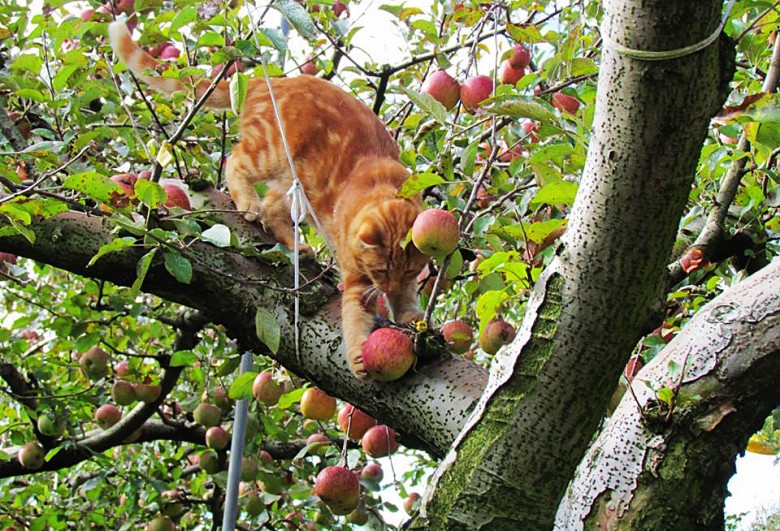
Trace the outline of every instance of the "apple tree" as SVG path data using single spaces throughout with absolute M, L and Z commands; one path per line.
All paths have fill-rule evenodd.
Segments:
M 780 445 L 780 318 L 780 164 L 778 15 L 770 2 L 578 2 L 474 2 L 386 3 L 378 9 L 399 34 L 398 53 L 390 62 L 365 44 L 366 7 L 358 2 L 276 0 L 267 8 L 244 2 L 124 0 L 101 5 L 61 0 L 36 6 L 0 5 L 0 274 L 3 301 L 0 371 L 0 524 L 12 529 L 94 528 L 219 529 L 226 508 L 227 460 L 239 404 L 250 404 L 238 500 L 240 529 L 385 528 L 401 497 L 412 529 L 723 528 L 726 485 L 740 451 L 776 454 Z M 418 359 L 399 380 L 360 382 L 347 369 L 341 334 L 338 269 L 321 234 L 305 226 L 301 235 L 318 251 L 317 260 L 296 257 L 236 211 L 224 189 L 224 163 L 237 134 L 236 114 L 209 112 L 186 92 L 165 96 L 151 92 L 115 61 L 105 31 L 113 19 L 125 20 L 138 42 L 165 65 L 157 75 L 230 82 L 233 107 L 240 108 L 248 77 L 318 75 L 331 80 L 367 104 L 386 122 L 411 173 L 399 195 L 423 194 L 428 209 L 408 241 L 433 255 L 418 290 L 428 322 L 371 343 L 377 350 L 411 338 Z M 243 354 L 251 352 L 252 370 L 239 368 Z M 391 326 L 380 303 L 377 323 Z

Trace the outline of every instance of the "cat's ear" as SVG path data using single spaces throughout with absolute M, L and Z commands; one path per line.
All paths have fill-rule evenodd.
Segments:
M 358 237 L 362 245 L 367 248 L 380 246 L 382 239 L 381 228 L 373 223 L 363 223 L 358 232 Z

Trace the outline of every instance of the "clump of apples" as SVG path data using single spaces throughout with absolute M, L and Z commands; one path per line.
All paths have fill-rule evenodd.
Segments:
M 377 425 L 377 421 L 373 417 L 349 404 L 345 404 L 339 412 L 337 419 L 339 425 L 346 434 L 349 439 L 357 441 L 372 427 Z
M 310 388 L 303 393 L 300 404 L 301 412 L 304 417 L 315 420 L 326 421 L 332 418 L 336 409 L 336 399 L 332 397 L 325 392 L 318 388 Z
M 453 352 L 458 354 L 462 354 L 468 351 L 473 340 L 473 328 L 465 322 L 461 320 L 455 320 L 443 324 L 440 329 L 445 341 Z
M 461 88 L 459 83 L 444 70 L 437 70 L 427 77 L 421 88 L 421 92 L 428 94 L 441 103 L 448 110 L 452 109 L 457 103 L 460 98 L 460 94 Z
M 579 100 L 574 97 L 559 91 L 553 94 L 551 98 L 552 104 L 553 106 L 562 112 L 565 112 L 572 115 L 576 114 L 579 108 L 580 104 Z
M 79 358 L 79 365 L 85 376 L 91 380 L 98 380 L 108 375 L 108 370 L 109 354 L 99 347 L 95 346 L 82 354 Z
M 371 333 L 366 340 L 362 348 L 362 352 L 364 367 L 369 376 L 376 381 L 387 382 L 399 379 L 414 365 L 415 357 L 413 341 L 406 333 L 400 330 L 391 328 L 380 328 Z
M 499 350 L 501 346 L 508 344 L 515 338 L 515 330 L 512 325 L 501 319 L 496 319 L 488 323 L 479 339 L 479 345 L 487 354 L 495 354 Z
M 357 475 L 352 471 L 342 466 L 329 466 L 320 471 L 315 480 L 314 492 L 330 510 L 335 515 L 345 515 L 350 513 L 358 507 L 360 496 L 360 484 Z
M 460 236 L 460 231 L 457 220 L 450 211 L 434 208 L 422 211 L 416 218 L 412 228 L 412 240 L 416 247 L 424 254 L 435 257 L 443 257 L 452 253 L 457 247 Z
M 45 461 L 45 450 L 38 442 L 29 442 L 22 445 L 18 451 L 17 458 L 20 464 L 25 468 L 31 470 L 35 470 L 41 468 Z
M 476 112 L 482 102 L 490 97 L 493 91 L 493 81 L 489 76 L 483 75 L 477 75 L 469 78 L 464 81 L 460 88 L 460 99 L 465 109 L 470 113 Z
M 399 444 L 396 438 L 396 434 L 394 430 L 385 425 L 377 425 L 367 430 L 363 436 L 361 442 L 362 447 L 365 453 L 376 458 L 388 456 L 398 450 Z
M 272 406 L 276 404 L 284 391 L 282 387 L 273 378 L 271 372 L 267 371 L 263 371 L 258 374 L 253 382 L 252 392 L 255 399 L 267 406 Z

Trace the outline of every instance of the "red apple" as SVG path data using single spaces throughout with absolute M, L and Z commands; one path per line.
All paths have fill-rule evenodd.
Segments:
M 89 8 L 82 10 L 79 16 L 85 22 L 91 21 L 96 12 L 95 9 Z
M 126 360 L 122 360 L 114 364 L 113 369 L 115 376 L 120 377 L 125 377 L 129 375 L 131 371 L 130 372 L 129 362 Z
M 230 438 L 225 429 L 220 426 L 213 426 L 208 428 L 205 435 L 206 446 L 218 450 L 222 450 L 228 445 Z
M 375 458 L 384 457 L 393 453 L 398 450 L 399 446 L 394 430 L 384 425 L 377 425 L 366 431 L 362 438 L 361 444 L 365 453 Z
M 473 328 L 460 319 L 446 323 L 440 327 L 440 331 L 451 350 L 456 353 L 462 354 L 468 351 L 473 340 Z
M 363 361 L 365 370 L 372 379 L 383 382 L 393 381 L 402 377 L 411 367 L 415 360 L 414 346 L 411 338 L 405 333 L 397 329 L 385 328 L 380 328 L 371 333 L 366 340 L 362 348 Z
M 530 51 L 521 44 L 516 44 L 513 48 L 513 53 L 507 59 L 508 63 L 515 69 L 524 69 L 529 67 L 531 59 Z
M 115 5 L 115 10 L 121 13 L 130 14 L 134 13 L 135 7 L 135 0 L 118 0 Z
M 522 128 L 526 134 L 526 140 L 530 143 L 535 143 L 539 142 L 539 138 L 536 134 L 539 128 L 539 123 L 527 120 L 522 123 Z
M 161 516 L 154 519 L 147 523 L 146 531 L 174 531 L 175 527 L 173 521 L 169 517 L 165 516 Z
M 52 411 L 47 412 L 39 415 L 37 422 L 38 429 L 43 435 L 56 438 L 62 436 L 65 430 L 66 426 L 64 419 L 60 418 Z
M 432 96 L 449 110 L 453 108 L 459 100 L 461 87 L 458 82 L 454 79 L 444 70 L 437 70 L 427 77 L 421 88 L 421 92 L 426 93 Z
M 158 57 L 162 60 L 174 60 L 178 59 L 181 54 L 180 50 L 173 46 L 169 44 L 168 46 L 163 47 Z
M 383 478 L 383 472 L 382 468 L 379 464 L 375 463 L 370 463 L 363 467 L 359 476 L 364 480 L 369 482 L 378 484 Z
M 132 403 L 136 400 L 136 388 L 132 383 L 125 380 L 116 380 L 111 389 L 111 394 L 113 401 L 120 405 L 128 405 Z
M 305 62 L 301 65 L 300 70 L 303 74 L 314 75 L 318 73 L 319 69 L 317 66 L 313 55 L 311 54 L 306 56 Z
M 139 383 L 135 384 L 135 393 L 138 400 L 147 403 L 153 402 L 159 398 L 161 391 L 161 386 L 158 384 L 154 385 L 144 382 L 146 383 Z
M 110 204 L 115 207 L 126 207 L 132 204 L 137 204 L 138 201 L 135 195 L 134 186 L 137 179 L 136 176 L 130 173 L 123 173 L 110 176 L 110 180 L 118 184 L 123 192 L 120 196 L 113 192 L 111 193 Z
M 498 76 L 500 83 L 514 85 L 526 74 L 524 68 L 515 68 L 510 64 L 509 60 L 506 60 L 501 63 Z
M 562 92 L 557 92 L 552 95 L 552 105 L 562 112 L 566 112 L 570 114 L 575 115 L 579 109 L 580 103 L 577 99 Z
M 207 428 L 219 425 L 221 418 L 221 409 L 213 404 L 205 403 L 200 403 L 193 412 L 193 417 L 196 423 L 200 424 L 202 426 Z
M 315 480 L 314 492 L 328 507 L 334 515 L 345 515 L 350 513 L 358 506 L 360 495 L 360 484 L 356 474 L 346 468 L 338 466 L 330 466 L 323 469 L 317 476 Z
M 183 183 L 178 179 L 162 179 L 159 181 L 166 193 L 165 207 L 177 207 L 188 210 L 191 210 L 191 204 Z
M 283 393 L 283 388 L 273 379 L 272 374 L 268 371 L 263 371 L 256 376 L 252 388 L 253 396 L 259 401 L 268 406 L 272 406 L 276 404 Z
M 20 447 L 17 457 L 19 462 L 25 469 L 33 470 L 41 468 L 45 461 L 45 450 L 38 442 L 28 442 Z
M 480 103 L 490 97 L 493 91 L 493 81 L 489 76 L 483 75 L 479 75 L 468 78 L 464 81 L 460 88 L 460 98 L 464 107 L 468 112 L 473 113 L 476 111 Z
M 137 179 L 143 179 L 147 180 L 151 179 L 153 175 L 153 171 L 148 169 L 147 170 L 143 170 L 137 174 Z
M 431 275 L 430 271 L 427 266 L 420 272 L 417 278 L 418 284 L 422 284 L 420 292 L 430 296 L 432 292 L 434 283 L 437 275 Z M 440 284 L 439 293 L 445 292 L 449 290 L 451 286 L 450 280 L 444 278 Z
M 483 332 L 479 339 L 480 346 L 487 354 L 495 354 L 500 348 L 500 347 L 509 343 L 514 339 L 515 334 L 515 330 L 512 325 L 500 319 L 489 322 Z
M 419 501 L 421 498 L 419 494 L 414 492 L 410 492 L 408 497 L 404 499 L 403 503 L 403 507 L 407 514 L 412 515 L 419 507 Z
M 348 514 L 347 518 L 347 522 L 360 526 L 364 525 L 368 522 L 369 518 L 369 514 L 367 510 L 363 507 L 359 507 L 354 510 Z
M 308 445 L 312 445 L 310 453 L 317 455 L 323 455 L 325 451 L 330 443 L 328 437 L 320 433 L 314 433 L 307 438 L 306 443 Z
M 97 409 L 94 415 L 94 417 L 99 426 L 104 430 L 109 428 L 118 422 L 122 416 L 121 412 L 117 407 L 112 404 L 104 404 Z
M 339 18 L 343 13 L 348 12 L 347 6 L 339 0 L 335 0 L 332 7 L 333 13 L 336 18 Z
M 28 118 L 15 111 L 8 111 L 7 114 L 10 120 L 12 120 L 21 136 L 25 139 L 29 139 L 32 135 L 32 125 Z
M 368 429 L 376 425 L 378 421 L 369 415 L 349 404 L 345 404 L 339 412 L 337 420 L 340 427 L 347 434 L 348 438 L 356 441 L 360 439 Z
M 17 256 L 10 253 L 0 252 L 0 262 L 4 262 L 12 264 L 17 264 Z
M 108 373 L 108 368 L 109 354 L 99 347 L 95 346 L 90 349 L 79 357 L 79 364 L 82 371 L 90 380 L 97 380 L 105 377 Z
M 412 240 L 417 248 L 423 253 L 430 256 L 439 257 L 451 254 L 457 247 L 460 236 L 460 232 L 457 220 L 451 212 L 435 208 L 422 211 L 416 218 L 412 228 Z
M 302 415 L 306 418 L 323 421 L 331 419 L 336 409 L 336 399 L 330 396 L 319 388 L 310 388 L 305 391 L 301 398 L 300 407 Z
M 510 147 L 505 146 L 499 156 L 499 160 L 503 162 L 510 162 L 515 159 L 523 156 L 523 151 L 522 147 L 518 144 L 514 144 Z

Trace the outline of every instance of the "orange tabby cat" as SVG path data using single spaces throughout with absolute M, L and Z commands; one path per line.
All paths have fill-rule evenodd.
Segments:
M 420 317 L 416 294 L 416 277 L 428 260 L 411 244 L 404 248 L 400 245 L 421 209 L 420 198 L 397 199 L 397 191 L 409 174 L 398 161 L 399 149 L 380 120 L 362 103 L 327 81 L 306 75 L 273 79 L 272 83 L 299 179 L 329 241 L 334 245 L 343 280 L 342 325 L 350 368 L 358 378 L 366 378 L 360 349 L 374 326 L 377 290 L 384 291 L 395 320 L 407 322 Z M 289 203 L 286 194 L 293 181 L 264 78 L 251 80 L 241 117 L 241 140 L 233 149 L 227 163 L 226 180 L 229 191 L 238 208 L 251 220 L 258 218 L 278 241 L 292 249 L 294 238 Z M 124 23 L 114 22 L 108 27 L 112 47 L 129 69 L 153 88 L 165 94 L 191 89 L 176 79 L 149 76 L 147 70 L 157 70 L 161 65 L 134 42 Z M 230 109 L 228 82 L 222 81 L 205 104 L 212 109 Z M 193 87 L 197 97 L 209 87 L 210 81 L 200 80 Z M 268 188 L 263 200 L 258 197 L 254 185 L 264 181 Z

